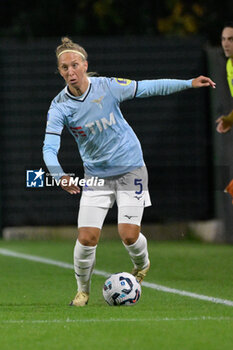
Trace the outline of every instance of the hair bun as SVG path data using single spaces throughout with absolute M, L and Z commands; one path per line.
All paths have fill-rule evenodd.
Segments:
M 74 51 L 78 53 L 82 56 L 83 60 L 87 60 L 88 55 L 84 48 L 79 45 L 80 44 L 75 43 L 68 37 L 62 37 L 61 40 L 62 44 L 57 47 L 56 50 L 56 55 L 58 59 L 59 57 L 63 51 L 67 50 L 72 51 Z
M 73 43 L 72 40 L 67 37 L 64 37 L 61 39 L 62 43 L 62 44 L 67 45 L 68 44 L 72 44 Z

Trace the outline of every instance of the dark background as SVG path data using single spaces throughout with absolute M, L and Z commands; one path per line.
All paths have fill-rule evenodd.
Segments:
M 231 0 L 214 1 L 210 0 L 162 0 L 145 1 L 133 0 L 71 0 L 68 2 L 65 0 L 37 0 L 31 1 L 1 0 L 1 13 L 0 36 L 18 38 L 22 40 L 28 40 L 40 37 L 54 37 L 67 35 L 92 36 L 129 36 L 133 35 L 140 36 L 157 36 L 172 35 L 181 36 L 200 35 L 213 44 L 219 44 L 219 38 L 222 27 L 225 22 L 233 19 L 233 8 Z

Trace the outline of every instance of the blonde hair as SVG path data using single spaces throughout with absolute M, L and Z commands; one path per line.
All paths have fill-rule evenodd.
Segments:
M 62 44 L 60 45 L 56 48 L 56 51 L 57 63 L 60 56 L 63 52 L 75 52 L 79 53 L 83 60 L 84 61 L 86 61 L 88 57 L 88 55 L 85 49 L 81 46 L 76 43 L 75 43 L 70 39 L 67 37 L 62 37 L 61 40 Z M 87 75 L 89 77 L 98 76 L 100 75 L 96 72 L 88 72 Z
M 67 37 L 62 37 L 61 40 L 62 44 L 57 47 L 56 50 L 56 54 L 57 60 L 63 52 L 75 52 L 79 53 L 83 60 L 87 60 L 88 56 L 88 55 L 84 48 L 81 46 L 75 43 L 70 39 Z

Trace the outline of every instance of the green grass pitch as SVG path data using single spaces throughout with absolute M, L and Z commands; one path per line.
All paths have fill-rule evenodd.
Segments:
M 141 299 L 137 305 L 130 307 L 109 307 L 102 298 L 102 288 L 105 277 L 93 274 L 91 296 L 88 306 L 82 308 L 68 307 L 69 303 L 76 293 L 76 284 L 73 269 L 2 255 L 1 249 L 48 258 L 72 264 L 73 246 L 75 242 L 65 241 L 0 241 L 0 350 L 71 350 L 75 349 L 84 350 L 135 350 L 139 349 L 178 350 L 233 350 L 233 306 L 199 299 L 174 293 L 169 293 L 143 286 Z M 194 242 L 159 242 L 149 241 L 151 269 L 145 281 L 176 289 L 180 291 L 185 291 L 229 301 L 233 301 L 233 246 L 217 245 Z M 120 241 L 103 240 L 98 244 L 96 269 L 108 272 L 130 271 L 132 267 L 129 257 Z

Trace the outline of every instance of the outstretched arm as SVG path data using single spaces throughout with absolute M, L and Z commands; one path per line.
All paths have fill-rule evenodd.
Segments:
M 208 77 L 202 76 L 200 76 L 192 80 L 192 86 L 193 88 L 208 87 L 216 88 L 216 84 Z
M 191 88 L 197 88 L 210 86 L 215 89 L 215 84 L 210 78 L 202 76 L 198 77 L 193 79 L 188 80 L 168 79 L 146 80 L 138 81 L 138 85 L 136 95 L 136 97 L 141 98 L 158 95 L 167 95 L 184 90 Z

